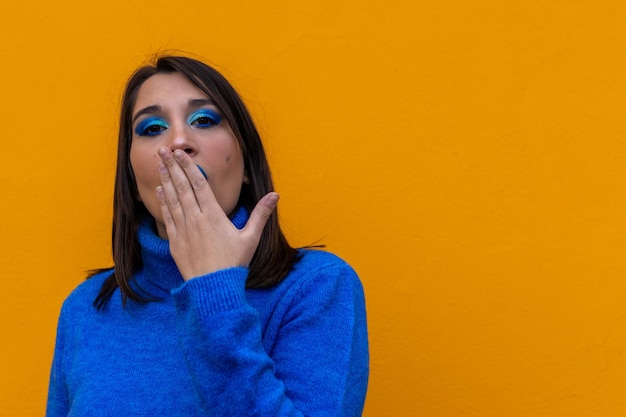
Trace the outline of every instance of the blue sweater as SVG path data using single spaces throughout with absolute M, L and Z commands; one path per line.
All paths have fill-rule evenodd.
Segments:
M 60 315 L 48 397 L 47 416 L 131 417 L 136 416 L 222 416 L 226 417 L 245 416 L 361 416 L 368 381 L 368 341 L 363 290 L 357 275 L 345 262 L 328 252 L 303 250 L 301 259 L 281 283 L 269 289 L 245 289 L 247 268 L 234 268 L 220 271 L 184 282 L 169 252 L 168 242 L 154 234 L 152 222 L 144 222 L 138 230 L 144 264 L 132 284 L 161 300 L 141 304 L 130 301 L 123 308 L 118 288 L 102 312 L 93 307 L 93 302 L 109 272 L 97 275 L 78 286 L 64 302 Z M 241 209 L 232 221 L 237 227 L 242 228 L 249 216 Z

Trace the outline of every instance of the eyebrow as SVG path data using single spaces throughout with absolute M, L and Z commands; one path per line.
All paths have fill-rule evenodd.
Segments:
M 140 110 L 133 116 L 132 123 L 134 124 L 139 117 L 145 114 L 153 113 L 161 113 L 162 111 L 162 107 L 157 105 L 153 105 L 144 108 Z
M 215 105 L 214 101 L 210 99 L 206 98 L 207 99 L 193 99 L 189 100 L 188 105 L 188 107 L 200 107 L 206 105 Z
M 164 108 L 158 105 L 153 105 L 144 108 L 140 110 L 134 115 L 132 119 L 133 125 L 139 117 L 145 114 L 149 114 L 162 113 Z M 190 99 L 188 102 L 188 107 L 192 108 L 196 108 L 201 107 L 207 105 L 215 105 L 212 99 L 206 99 Z

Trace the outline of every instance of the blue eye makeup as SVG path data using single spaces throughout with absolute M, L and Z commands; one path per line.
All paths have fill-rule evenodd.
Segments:
M 192 114 L 187 121 L 188 124 L 201 128 L 208 128 L 220 124 L 223 118 L 215 111 L 208 109 L 200 109 Z
M 160 117 L 150 117 L 145 119 L 138 123 L 135 129 L 135 133 L 140 136 L 155 136 L 161 133 L 169 127 L 168 123 Z

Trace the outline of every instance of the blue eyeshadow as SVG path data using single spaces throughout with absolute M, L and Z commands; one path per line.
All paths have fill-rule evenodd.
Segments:
M 160 134 L 161 132 L 169 127 L 168 123 L 160 117 L 150 117 L 143 120 L 136 126 L 135 133 L 141 136 L 154 136 Z M 153 130 L 154 127 L 161 128 L 157 130 Z
M 187 123 L 191 125 L 196 125 L 205 128 L 220 124 L 222 120 L 222 118 L 219 113 L 210 109 L 200 109 L 192 114 L 188 119 Z M 209 123 L 199 123 L 199 119 L 208 119 Z

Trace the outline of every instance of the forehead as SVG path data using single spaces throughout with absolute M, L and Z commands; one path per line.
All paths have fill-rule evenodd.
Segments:
M 179 106 L 186 106 L 189 100 L 210 98 L 183 75 L 177 72 L 165 74 L 163 73 L 156 74 L 146 80 L 139 89 L 137 95 L 133 110 L 133 113 L 140 109 L 150 106 L 159 106 L 163 108 L 167 108 Z

